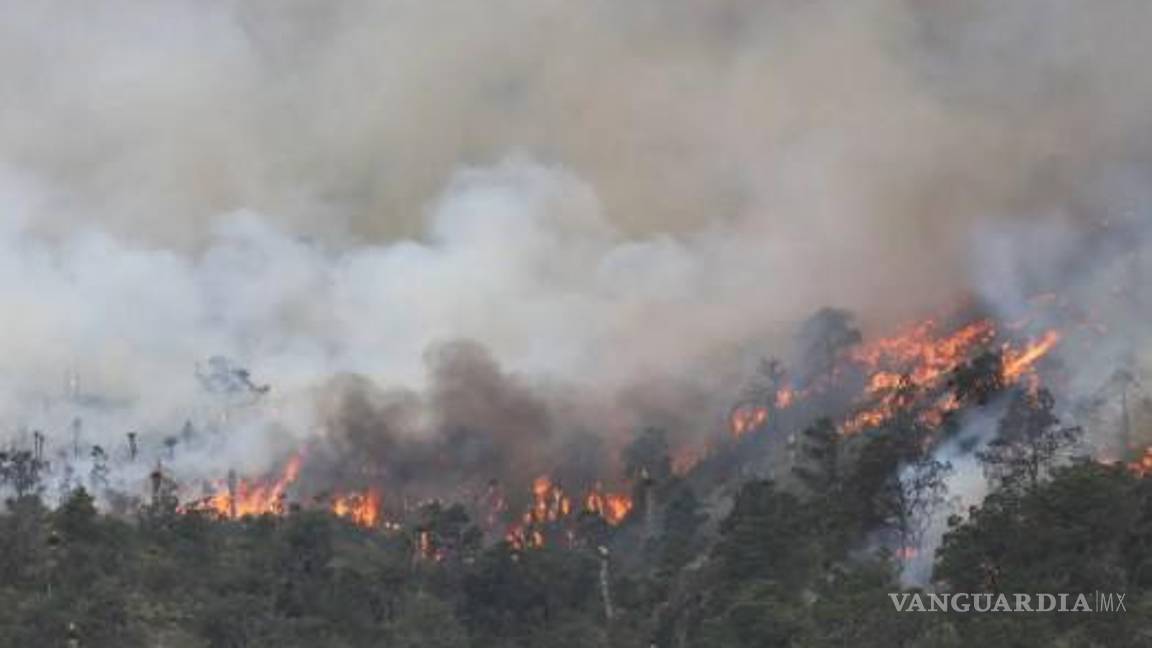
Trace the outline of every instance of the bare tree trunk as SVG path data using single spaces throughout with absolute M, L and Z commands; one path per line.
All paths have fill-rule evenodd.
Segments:
M 604 546 L 599 546 L 600 565 L 599 578 L 602 598 L 606 620 L 611 623 L 614 617 L 610 588 L 609 567 L 609 550 Z

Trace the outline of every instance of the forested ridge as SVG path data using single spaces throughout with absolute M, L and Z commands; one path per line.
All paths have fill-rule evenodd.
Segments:
M 648 477 L 636 486 L 636 507 L 617 528 L 588 513 L 564 541 L 521 547 L 509 542 L 489 543 L 462 506 L 428 501 L 402 524 L 369 528 L 329 512 L 290 505 L 283 513 L 228 519 L 208 511 L 184 508 L 161 477 L 152 496 L 129 513 L 103 514 L 82 486 L 52 509 L 43 504 L 34 457 L 5 454 L 3 479 L 17 489 L 0 518 L 0 646 L 395 646 L 399 647 L 790 646 L 1152 646 L 1152 599 L 1145 593 L 1152 578 L 1152 482 L 1136 466 L 1069 456 L 1079 431 L 1059 425 L 1050 395 L 1021 390 L 1011 394 L 996 437 L 978 457 L 993 488 L 980 506 L 953 516 L 935 558 L 931 580 L 914 588 L 899 579 L 905 556 L 872 543 L 877 533 L 915 533 L 911 519 L 940 502 L 943 465 L 922 450 L 925 427 L 908 417 L 855 436 L 843 436 L 826 420 L 811 424 L 793 443 L 794 466 L 771 479 L 730 480 L 724 506 L 706 505 L 701 479 L 671 472 L 662 431 L 646 430 L 627 448 Z M 897 613 L 888 594 L 925 588 L 941 592 L 1126 592 L 1126 611 L 1113 613 Z

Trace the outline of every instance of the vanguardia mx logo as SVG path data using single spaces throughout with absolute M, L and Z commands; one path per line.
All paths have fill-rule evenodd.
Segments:
M 1033 612 L 1067 612 L 1112 613 L 1126 612 L 1125 593 L 1094 592 L 1086 594 L 1053 593 L 1000 593 L 932 593 L 910 592 L 910 593 L 888 593 L 896 612 L 953 612 L 966 613 Z

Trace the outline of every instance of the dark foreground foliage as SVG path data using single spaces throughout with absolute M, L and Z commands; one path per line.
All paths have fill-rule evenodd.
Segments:
M 921 556 L 932 577 L 922 584 L 935 593 L 1124 593 L 1126 611 L 1106 613 L 1026 613 L 899 612 L 889 595 L 909 591 L 899 577 L 913 548 L 923 546 L 925 519 L 943 520 L 944 485 L 953 467 L 937 458 L 955 428 L 925 426 L 915 412 L 860 435 L 844 436 L 825 418 L 768 455 L 787 458 L 774 480 L 751 477 L 733 482 L 734 453 L 716 455 L 727 471 L 701 467 L 688 476 L 673 473 L 662 432 L 648 429 L 622 455 L 635 484 L 635 509 L 618 527 L 590 514 L 568 529 L 551 529 L 544 545 L 520 550 L 506 543 L 488 544 L 462 507 L 428 503 L 412 524 L 365 529 L 325 511 L 291 508 L 284 514 L 230 520 L 182 509 L 161 479 L 150 503 L 129 514 L 101 514 L 87 491 L 78 488 L 53 510 L 42 503 L 33 473 L 8 471 L 14 494 L 0 518 L 0 647 L 220 647 L 576 648 L 955 647 L 1152 647 L 1152 478 L 1125 464 L 1106 465 L 1077 457 L 1079 429 L 1061 426 L 1047 391 L 1011 393 L 1002 419 L 983 449 L 967 449 L 984 467 L 964 476 L 989 486 L 981 505 L 951 515 L 936 554 Z M 771 439 L 748 437 L 746 449 Z
M 887 594 L 900 591 L 892 558 L 853 547 L 871 513 L 857 502 L 862 475 L 811 477 L 816 489 L 800 494 L 767 480 L 744 484 L 707 547 L 699 535 L 704 515 L 687 485 L 672 487 L 659 533 L 630 557 L 613 564 L 610 580 L 613 619 L 606 617 L 597 551 L 591 547 L 515 551 L 503 544 L 485 548 L 460 524 L 459 511 L 441 511 L 440 533 L 457 535 L 453 550 L 434 559 L 421 558 L 408 534 L 361 529 L 323 512 L 296 511 L 285 516 L 228 521 L 151 506 L 129 521 L 97 513 L 91 497 L 81 489 L 55 510 L 47 510 L 33 495 L 11 500 L 0 522 L 0 645 L 7 646 L 240 646 L 555 647 L 633 646 L 736 647 L 793 646 L 1152 646 L 1152 599 L 1145 594 L 1152 580 L 1152 483 L 1120 467 L 1084 462 L 1053 470 L 1050 478 L 1034 485 L 999 489 L 948 532 L 936 562 L 936 589 L 969 592 L 1127 592 L 1127 612 L 1110 614 L 957 614 L 896 612 Z

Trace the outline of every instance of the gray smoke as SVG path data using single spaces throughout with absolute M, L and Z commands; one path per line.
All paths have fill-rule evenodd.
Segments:
M 85 396 L 86 435 L 112 445 L 130 428 L 160 439 L 191 417 L 203 427 L 230 411 L 227 451 L 204 454 L 208 467 L 270 463 L 275 450 L 322 433 L 329 415 L 318 404 L 334 375 L 357 375 L 385 393 L 408 390 L 423 417 L 477 416 L 465 397 L 437 395 L 424 363 L 430 347 L 464 338 L 484 347 L 490 375 L 514 375 L 522 395 L 502 404 L 560 437 L 579 427 L 612 437 L 648 413 L 681 427 L 680 435 L 704 435 L 751 352 L 772 351 L 796 320 L 829 303 L 854 310 L 873 331 L 975 291 L 1011 312 L 1033 288 L 1075 277 L 1071 299 L 1094 297 L 1122 275 L 1146 292 L 1151 265 L 1138 251 L 1102 252 L 1076 272 L 1063 266 L 1101 222 L 1128 229 L 1147 250 L 1152 88 L 1142 81 L 1152 7 L 1144 2 L 817 2 L 726 0 L 450 3 L 293 0 L 142 3 L 115 0 L 81 8 L 61 0 L 0 7 L 0 426 L 42 427 L 59 437 L 77 411 L 60 398 Z M 232 358 L 274 389 L 255 409 L 206 399 L 192 369 L 215 354 Z M 1148 367 L 1147 296 L 1118 308 L 1090 304 L 1105 320 L 1117 314 L 1124 350 Z

